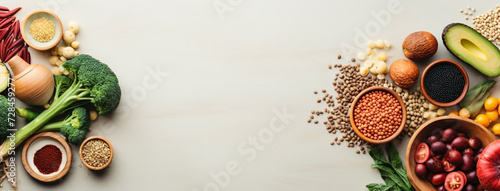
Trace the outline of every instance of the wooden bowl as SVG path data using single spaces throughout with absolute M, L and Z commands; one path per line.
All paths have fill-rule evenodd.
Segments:
M 22 163 L 26 171 L 34 178 L 40 181 L 45 182 L 52 182 L 57 180 L 61 178 L 68 172 L 71 165 L 72 155 L 70 147 L 63 137 L 55 133 L 51 132 L 44 132 L 36 135 L 27 140 L 23 147 L 22 154 Z M 62 154 L 62 158 L 61 165 L 58 171 L 50 174 L 42 174 L 34 164 L 33 159 L 35 152 L 44 146 L 50 144 L 57 146 L 61 150 Z
M 50 11 L 46 10 L 36 10 L 26 16 L 21 22 L 20 26 L 20 30 L 24 40 L 30 47 L 41 51 L 48 50 L 52 48 L 58 44 L 62 38 L 63 32 L 63 26 L 58 16 L 54 13 Z M 47 42 L 40 42 L 34 39 L 30 33 L 30 26 L 33 21 L 37 19 L 42 17 L 46 18 L 54 23 L 55 29 L 55 33 L 53 38 Z
M 94 136 L 87 138 L 81 145 L 79 151 L 79 155 L 82 162 L 85 166 L 92 170 L 99 171 L 97 170 L 101 170 L 107 167 L 111 162 L 113 158 L 114 153 L 113 148 L 111 144 L 106 138 L 99 136 Z M 85 161 L 82 152 L 83 148 L 87 142 L 91 141 L 92 140 L 101 140 L 108 144 L 110 149 L 110 157 L 106 164 L 103 165 L 99 167 L 96 167 L 89 164 Z
M 429 102 L 437 106 L 442 107 L 448 107 L 453 106 L 459 103 L 465 96 L 468 90 L 469 86 L 469 79 L 466 71 L 461 65 L 456 62 L 452 60 L 446 59 L 440 59 L 442 60 L 437 60 L 428 65 L 424 70 L 420 79 L 420 88 L 423 95 Z M 425 88 L 424 84 L 424 80 L 426 75 L 431 68 L 435 66 L 442 64 L 449 64 L 455 67 L 459 70 L 463 77 L 465 81 L 464 87 L 459 97 L 455 100 L 454 101 L 445 103 L 436 101 L 429 96 Z
M 424 141 L 427 137 L 444 129 L 450 127 L 458 131 L 465 133 L 469 138 L 472 136 L 479 138 L 481 140 L 483 147 L 496 140 L 496 137 L 487 129 L 480 124 L 470 119 L 457 116 L 442 116 L 430 120 L 421 125 L 414 133 L 409 142 L 406 151 L 405 164 L 407 173 L 410 180 L 412 184 L 417 191 L 425 191 L 436 190 L 432 183 L 424 179 L 419 178 L 415 173 L 415 169 L 416 163 L 414 158 L 415 152 L 417 145 Z
M 369 143 L 376 144 L 381 144 L 386 143 L 392 140 L 398 136 L 403 130 L 404 127 L 406 123 L 406 116 L 407 118 L 406 107 L 403 101 L 399 95 L 397 93 L 390 89 L 384 87 L 380 87 L 376 86 L 375 87 L 371 87 L 364 90 L 357 95 L 352 104 L 349 112 L 350 122 L 351 125 L 354 131 L 360 138 Z M 375 140 L 368 137 L 363 134 L 358 128 L 355 124 L 354 119 L 354 113 L 353 111 L 357 103 L 361 98 L 363 96 L 368 93 L 373 91 L 384 91 L 389 93 L 394 96 L 402 107 L 402 122 L 400 126 L 394 134 L 387 138 L 382 140 Z

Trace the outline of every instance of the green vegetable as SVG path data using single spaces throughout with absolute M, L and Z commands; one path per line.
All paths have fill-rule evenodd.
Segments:
M 464 99 L 460 102 L 461 108 L 465 108 L 469 111 L 471 115 L 470 117 L 473 118 L 479 113 L 482 108 L 485 101 L 489 96 L 496 82 L 495 80 L 486 80 L 476 85 L 470 89 L 469 90 L 466 95 Z
M 48 109 L 44 111 L 37 117 L 15 133 L 15 139 L 7 139 L 0 147 L 0 156 L 4 158 L 7 154 L 11 145 L 17 146 L 36 132 L 53 118 L 65 112 L 84 105 L 92 104 L 97 110 L 99 115 L 105 115 L 114 111 L 117 107 L 120 101 L 121 91 L 116 75 L 107 65 L 88 55 L 81 54 L 65 62 L 62 66 L 74 75 L 74 79 L 70 87 L 60 95 L 54 94 L 54 100 Z M 59 87 L 54 91 L 61 92 L 62 85 L 55 84 Z
M 36 118 L 39 114 L 39 112 L 37 112 L 31 109 L 25 108 L 15 107 L 15 111 L 17 115 L 18 116 L 24 118 L 29 121 L 31 121 Z
M 372 164 L 371 167 L 376 169 L 380 172 L 381 176 L 386 185 L 382 184 L 372 183 L 365 186 L 371 191 L 400 190 L 409 191 L 414 190 L 409 180 L 405 169 L 402 164 L 398 151 L 392 143 L 390 143 L 387 150 L 386 150 L 389 160 L 386 159 L 384 153 L 382 149 L 374 148 L 370 149 L 369 152 L 370 156 L 374 159 L 375 164 Z
M 89 113 L 86 108 L 82 107 L 76 107 L 72 112 L 67 118 L 62 121 L 51 123 L 44 126 L 37 131 L 37 133 L 51 131 L 60 131 L 62 135 L 64 135 L 70 143 L 77 144 L 82 143 L 85 138 L 85 136 L 89 129 L 90 123 L 90 117 Z
M 10 108 L 12 104 L 5 96 L 1 95 L 0 96 L 0 139 L 2 139 L 2 140 L 7 136 L 7 132 L 9 128 L 9 106 Z M 15 117 L 11 115 L 10 118 L 11 118 Z

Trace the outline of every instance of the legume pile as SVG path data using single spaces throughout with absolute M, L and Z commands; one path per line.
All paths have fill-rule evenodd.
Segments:
M 44 17 L 42 17 L 33 21 L 29 27 L 29 33 L 36 41 L 43 42 L 47 42 L 51 40 L 54 37 L 55 33 L 55 27 L 54 23 L 50 20 Z
M 109 160 L 111 156 L 111 152 L 110 148 L 108 144 L 102 140 L 90 140 L 83 146 L 82 153 L 85 162 L 92 166 L 96 167 L 100 167 L 106 164 Z
M 360 98 L 354 109 L 354 121 L 360 132 L 367 137 L 374 140 L 383 140 L 393 135 L 400 126 L 402 122 L 402 108 L 398 100 L 394 96 L 387 92 L 383 91 L 371 91 Z
M 320 104 L 326 104 L 324 110 L 312 110 L 307 122 L 317 124 L 321 121 L 317 118 L 325 114 L 327 115 L 326 119 L 322 122 L 325 126 L 328 133 L 334 134 L 333 141 L 329 144 L 334 145 L 339 145 L 345 141 L 347 147 L 354 148 L 359 148 L 356 153 L 366 154 L 366 147 L 372 147 L 367 143 L 357 136 L 350 125 L 349 112 L 349 107 L 356 96 L 364 89 L 374 86 L 382 86 L 394 90 L 403 99 L 407 112 L 407 117 L 406 124 L 400 137 L 406 135 L 411 137 L 416 129 L 427 120 L 445 114 L 445 110 L 429 103 L 420 92 L 420 88 L 413 92 L 396 86 L 385 79 L 379 79 L 373 75 L 362 76 L 360 73 L 360 64 L 354 59 L 349 59 L 348 64 L 336 64 L 327 66 L 329 70 L 338 69 L 332 84 L 338 96 L 334 97 L 333 93 L 331 94 L 325 89 L 313 92 L 315 95 L 320 94 L 324 95 L 315 101 Z M 342 57 L 339 55 L 336 57 L 340 60 Z
M 483 14 L 473 17 L 472 17 L 472 21 L 473 27 L 476 31 L 480 33 L 484 36 L 490 41 L 495 43 L 500 46 L 500 5 L 495 5 L 496 10 L 491 9 L 487 12 Z M 466 10 L 460 9 L 460 13 L 466 14 L 465 15 L 465 20 L 469 20 L 469 16 L 472 16 L 476 9 L 469 6 Z

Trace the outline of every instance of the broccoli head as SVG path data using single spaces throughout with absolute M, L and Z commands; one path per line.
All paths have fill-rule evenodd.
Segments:
M 72 85 L 73 81 L 73 80 L 68 77 L 64 75 L 59 75 L 54 77 L 55 85 L 55 90 L 56 92 L 54 94 L 54 100 L 56 99 L 63 93 Z
M 55 122 L 46 125 L 39 129 L 37 132 L 55 131 L 59 131 L 61 134 L 67 138 L 68 142 L 75 144 L 82 143 L 85 138 L 85 136 L 89 129 L 90 123 L 90 117 L 89 113 L 87 109 L 83 107 L 77 107 L 72 111 L 70 115 L 66 117 L 63 121 Z
M 121 91 L 117 77 L 113 71 L 107 65 L 88 55 L 80 54 L 65 62 L 62 66 L 69 71 L 74 76 L 70 86 L 66 85 L 70 82 L 64 77 L 56 77 L 55 97 L 49 107 L 41 113 L 34 119 L 23 127 L 17 130 L 15 134 L 15 139 L 7 139 L 0 147 L 0 157 L 6 157 L 11 145 L 18 145 L 35 133 L 52 119 L 55 117 L 80 106 L 93 105 L 97 110 L 99 115 L 105 115 L 111 113 L 118 107 L 121 96 Z M 68 139 L 70 136 L 81 137 L 83 133 L 79 132 L 72 134 L 65 130 L 68 134 Z

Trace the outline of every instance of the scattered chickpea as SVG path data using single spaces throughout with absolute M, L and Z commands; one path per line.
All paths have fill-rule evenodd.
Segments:
M 69 45 L 70 44 L 74 41 L 75 41 L 75 33 L 71 32 L 73 31 L 67 30 L 63 33 L 63 39 L 65 42 L 65 43 Z
M 63 50 L 63 55 L 66 59 L 70 59 L 74 57 L 75 55 L 75 50 L 71 47 L 65 47 Z
M 49 63 L 54 66 L 56 66 L 56 63 L 59 59 L 56 54 L 55 56 L 51 56 L 49 59 Z
M 89 112 L 91 121 L 92 121 L 96 120 L 98 116 L 97 111 L 93 110 L 92 110 Z
M 75 49 L 79 48 L 80 45 L 78 41 L 74 40 L 76 41 L 71 42 L 70 46 Z
M 59 67 L 54 66 L 53 68 L 52 66 L 52 72 L 55 76 L 62 75 L 62 72 L 60 72 Z
M 79 31 L 79 26 L 76 22 L 72 21 L 71 20 L 68 24 L 68 30 L 74 33 L 75 34 L 77 34 Z
M 58 56 L 58 47 L 55 47 L 51 49 L 51 56 Z
M 380 39 L 381 40 L 377 40 L 376 45 L 376 47 L 380 49 L 384 48 L 384 41 Z

